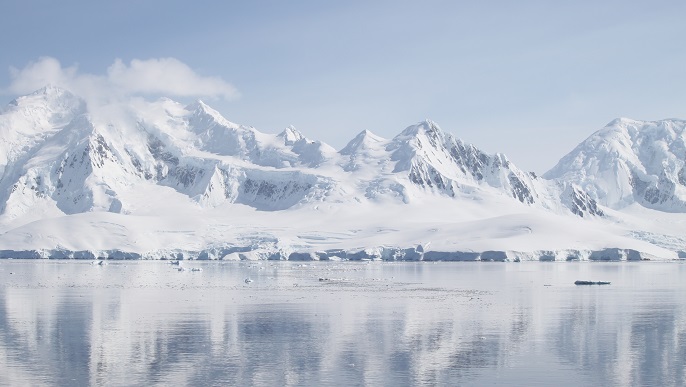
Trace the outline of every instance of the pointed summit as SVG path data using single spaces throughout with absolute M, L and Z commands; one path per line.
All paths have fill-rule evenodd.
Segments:
M 428 119 L 425 120 L 414 125 L 408 127 L 400 133 L 397 137 L 405 136 L 410 137 L 414 137 L 422 133 L 442 133 L 440 127 L 434 122 Z
M 194 114 L 203 114 L 212 116 L 216 118 L 220 117 L 223 119 L 220 113 L 213 109 L 203 101 L 201 99 L 197 99 L 197 100 L 190 104 L 185 107 L 185 109 Z
M 191 113 L 189 120 L 189 122 L 196 130 L 200 128 L 206 128 L 215 124 L 231 128 L 239 128 L 239 125 L 229 121 L 218 112 L 199 99 L 194 102 L 186 106 L 186 110 Z
M 306 139 L 304 135 L 296 129 L 293 125 L 290 125 L 282 131 L 278 136 L 284 138 L 284 144 L 289 146 L 301 140 Z
M 186 107 L 185 106 L 186 110 L 194 112 L 195 111 L 206 111 L 206 109 L 210 109 L 208 105 L 203 101 L 200 99 L 198 99 L 193 102 L 189 104 Z
M 350 155 L 356 153 L 358 153 L 363 150 L 375 149 L 384 144 L 387 140 L 383 138 L 376 135 L 368 130 L 363 130 L 352 140 L 342 149 L 338 152 L 342 155 Z

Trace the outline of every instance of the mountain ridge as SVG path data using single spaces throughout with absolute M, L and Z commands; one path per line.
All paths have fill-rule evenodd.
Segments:
M 119 233 L 137 239 L 133 230 L 141 229 L 133 223 L 156 217 L 150 232 L 159 236 L 156 243 L 139 242 L 131 251 L 122 248 L 122 239 L 101 234 L 107 230 L 84 225 L 83 235 L 101 235 L 90 251 L 119 251 L 161 257 L 160 251 L 230 251 L 230 246 L 251 251 L 287 251 L 368 249 L 379 247 L 370 235 L 385 235 L 378 239 L 398 254 L 430 243 L 441 251 L 485 249 L 479 241 L 493 239 L 493 250 L 512 251 L 527 259 L 545 250 L 544 256 L 588 258 L 599 248 L 632 248 L 657 256 L 671 251 L 655 241 L 663 234 L 642 232 L 639 239 L 627 237 L 633 224 L 608 236 L 608 242 L 595 241 L 578 249 L 573 243 L 588 244 L 576 234 L 586 235 L 582 228 L 626 223 L 622 215 L 598 203 L 601 197 L 583 189 L 586 181 L 560 177 L 542 178 L 519 169 L 502 153 L 488 154 L 443 130 L 430 119 L 408 127 L 389 140 L 364 130 L 339 151 L 320 141 L 310 140 L 291 125 L 276 135 L 231 122 L 200 100 L 185 106 L 166 98 L 94 109 L 71 93 L 51 86 L 14 101 L 0 115 L 0 133 L 13 144 L 14 154 L 6 150 L 0 183 L 0 246 L 24 246 L 26 252 L 38 246 L 59 256 L 60 246 L 81 245 L 55 230 L 55 218 L 76 227 L 71 219 L 91 219 L 89 224 L 101 224 L 99 217 L 118 219 Z M 542 218 L 580 229 L 568 235 L 553 235 L 561 240 L 561 248 L 528 237 L 533 227 L 515 224 L 509 232 L 496 223 L 461 242 L 459 235 L 469 226 L 525 213 L 526 223 L 538 224 Z M 203 225 L 183 232 L 186 237 L 170 242 L 165 235 L 177 226 L 160 225 L 159 219 Z M 355 245 L 358 227 L 373 246 Z M 392 215 L 399 208 L 411 218 L 394 219 Z M 441 229 L 442 241 L 434 241 L 433 229 Z M 385 224 L 400 224 L 396 230 Z M 223 234 L 212 229 L 232 230 Z M 36 133 L 34 137 L 15 134 Z

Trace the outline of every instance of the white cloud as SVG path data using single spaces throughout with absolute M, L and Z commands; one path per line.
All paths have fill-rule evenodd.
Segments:
M 108 69 L 105 75 L 80 73 L 77 65 L 64 68 L 57 59 L 50 57 L 43 57 L 34 62 L 30 62 L 23 69 L 10 68 L 11 84 L 6 90 L 13 94 L 27 94 L 49 84 L 65 88 L 87 99 L 111 99 L 115 97 L 142 94 L 158 94 L 167 96 L 190 97 L 206 97 L 231 99 L 239 97 L 238 91 L 229 83 L 218 77 L 207 77 L 199 75 L 184 63 L 174 58 L 163 58 L 143 60 L 133 59 L 128 66 L 118 58 Z
M 182 62 L 173 58 L 160 58 L 156 59 L 142 60 L 134 59 L 128 66 L 118 59 L 108 68 L 107 75 L 108 79 L 113 85 L 133 93 L 154 93 L 181 96 L 217 96 L 229 99 L 238 96 L 238 92 L 234 87 L 218 77 L 203 77 L 196 74 L 192 69 Z
M 49 84 L 63 86 L 65 87 L 71 83 L 76 76 L 77 70 L 76 66 L 65 68 L 62 67 L 58 60 L 50 57 L 41 57 L 38 61 L 28 63 L 23 69 L 19 69 L 12 67 L 10 69 L 10 74 L 12 82 L 8 89 L 9 92 L 19 94 L 25 94 L 38 89 Z

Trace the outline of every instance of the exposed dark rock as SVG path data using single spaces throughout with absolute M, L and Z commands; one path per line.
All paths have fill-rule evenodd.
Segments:
M 583 217 L 586 215 L 602 216 L 606 215 L 599 207 L 596 201 L 590 197 L 587 193 L 575 186 L 569 186 L 569 188 L 565 191 L 568 196 L 570 210 L 576 215 Z
M 512 172 L 508 176 L 510 183 L 513 197 L 517 199 L 522 203 L 533 204 L 534 200 L 531 190 L 519 177 Z

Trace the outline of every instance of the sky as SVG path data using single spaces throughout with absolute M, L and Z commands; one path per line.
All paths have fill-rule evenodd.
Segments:
M 368 130 L 390 139 L 406 127 L 429 118 L 443 129 L 489 153 L 501 152 L 522 169 L 543 173 L 591 134 L 617 117 L 651 120 L 686 117 L 686 10 L 686 1 L 440 1 L 436 0 L 416 1 L 225 1 L 125 0 L 113 2 L 10 0 L 1 3 L 0 105 L 47 83 L 64 83 L 84 93 L 102 94 L 102 90 L 125 95 L 166 96 L 184 103 L 200 98 L 233 122 L 253 126 L 262 132 L 275 133 L 292 124 L 311 139 L 322 140 L 339 150 L 361 130 Z

